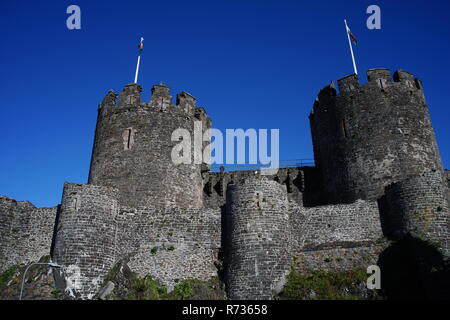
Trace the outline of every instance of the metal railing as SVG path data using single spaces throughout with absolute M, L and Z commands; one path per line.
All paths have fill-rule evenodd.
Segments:
M 238 171 L 255 170 L 268 169 L 269 166 L 261 164 L 212 164 L 211 167 L 211 171 L 215 172 L 219 172 L 221 167 L 224 167 L 224 172 L 231 171 Z M 309 167 L 315 166 L 314 159 L 292 159 L 288 160 L 279 160 L 279 168 Z

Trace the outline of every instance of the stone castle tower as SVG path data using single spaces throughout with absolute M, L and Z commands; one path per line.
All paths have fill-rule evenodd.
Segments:
M 369 82 L 361 85 L 356 75 L 351 75 L 338 81 L 339 95 L 333 85 L 323 88 L 315 102 L 310 118 L 316 166 L 322 171 L 325 189 L 330 200 L 335 202 L 346 201 L 351 202 L 357 199 L 377 199 L 384 194 L 384 187 L 391 183 L 435 169 L 443 173 L 443 169 L 421 82 L 411 74 L 405 71 L 396 71 L 392 80 L 388 69 L 372 69 L 367 72 Z
M 153 204 L 202 207 L 203 204 L 201 166 L 197 164 L 175 166 L 171 159 L 171 151 L 175 143 L 171 141 L 172 133 L 178 128 L 184 128 L 192 133 L 194 129 L 194 121 L 202 121 L 204 130 L 211 126 L 211 122 L 203 108 L 197 107 L 195 98 L 184 91 L 177 95 L 176 105 L 173 105 L 169 87 L 163 84 L 155 85 L 152 89 L 151 101 L 147 103 L 141 103 L 141 94 L 142 88 L 137 84 L 129 84 L 124 88 L 117 103 L 117 96 L 114 92 L 110 91 L 99 106 L 97 124 L 88 184 L 116 187 L 120 192 L 120 200 L 121 204 L 135 207 Z
M 368 83 L 360 84 L 356 74 L 338 80 L 339 94 L 333 84 L 321 89 L 310 114 L 315 166 L 281 168 L 276 174 L 264 176 L 258 171 L 212 172 L 206 164 L 173 164 L 171 156 L 173 146 L 172 133 L 179 128 L 194 132 L 195 122 L 201 121 L 203 130 L 211 127 L 211 120 L 190 94 L 181 91 L 173 105 L 169 87 L 163 84 L 154 85 L 149 103 L 141 101 L 141 87 L 137 84 L 126 85 L 119 97 L 110 90 L 99 106 L 88 184 L 65 183 L 60 206 L 43 210 L 5 198 L 0 198 L 1 270 L 18 263 L 36 260 L 50 250 L 53 259 L 66 267 L 57 277 L 62 289 L 79 298 L 88 299 L 95 298 L 108 272 L 117 262 L 125 259 L 131 270 L 142 276 L 149 274 L 172 289 L 177 280 L 193 278 L 205 280 L 218 275 L 224 278 L 228 299 L 271 299 L 283 288 L 285 277 L 294 262 L 299 270 L 343 270 L 381 263 L 389 244 L 385 239 L 402 240 L 411 237 L 439 244 L 439 252 L 445 257 L 450 256 L 449 172 L 443 169 L 420 80 L 405 71 L 396 71 L 392 80 L 387 69 L 368 70 Z M 37 243 L 20 243 L 20 254 L 11 255 L 11 247 L 22 232 L 37 236 Z M 36 230 L 29 224 L 37 218 L 42 222 Z M 26 220 L 24 214 L 35 218 Z M 335 264 L 326 263 L 330 258 Z

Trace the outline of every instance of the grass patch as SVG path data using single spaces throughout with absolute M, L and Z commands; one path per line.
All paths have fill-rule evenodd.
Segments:
M 291 270 L 287 277 L 287 281 L 283 290 L 280 294 L 280 299 L 297 300 L 352 300 L 363 299 L 357 295 L 357 288 L 359 284 L 367 282 L 367 274 L 362 270 L 357 269 L 342 272 L 312 271 L 307 274 L 301 274 L 294 270 Z

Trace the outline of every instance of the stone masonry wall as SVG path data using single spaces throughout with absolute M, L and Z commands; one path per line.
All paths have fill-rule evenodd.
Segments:
M 386 185 L 426 171 L 430 168 L 442 170 L 442 165 L 427 105 L 425 100 L 421 81 L 406 71 L 397 71 L 392 82 L 389 70 L 383 69 L 367 70 L 368 82 L 361 85 L 356 75 L 349 76 L 338 81 L 340 93 L 336 95 L 336 88 L 330 86 L 321 91 L 310 116 L 316 164 L 322 170 L 324 177 L 324 185 L 333 202 L 351 202 L 357 199 L 375 200 L 382 196 Z
M 89 184 L 116 187 L 120 192 L 119 200 L 122 205 L 134 207 L 154 205 L 188 207 L 203 207 L 202 165 L 194 162 L 193 153 L 188 159 L 190 163 L 175 164 L 172 160 L 173 147 L 181 143 L 177 141 L 172 141 L 172 134 L 178 129 L 187 130 L 191 138 L 189 146 L 194 147 L 194 131 L 195 123 L 202 123 L 202 129 L 200 136 L 210 125 L 210 121 L 203 108 L 195 106 L 195 99 L 186 93 L 178 96 L 176 105 L 171 103 L 172 98 L 168 87 L 164 85 L 153 86 L 151 102 L 141 103 L 140 93 L 142 89 L 138 84 L 129 84 L 122 90 L 119 103 L 116 103 L 116 95 L 111 92 L 104 99 L 99 109 L 89 177 Z
M 400 237 L 408 233 L 421 239 L 439 243 L 442 247 L 442 251 L 445 255 L 450 256 L 450 213 L 448 203 L 448 193 L 447 186 L 444 185 L 442 176 L 440 170 L 432 170 L 419 176 L 412 177 L 386 187 L 386 206 L 383 210 L 390 227 L 390 233 L 395 236 Z
M 293 251 L 296 252 L 312 250 L 320 250 L 326 248 L 332 248 L 364 246 L 374 242 L 383 237 L 383 235 L 377 203 L 374 201 L 357 200 L 355 203 L 347 204 L 320 206 L 311 208 L 300 207 L 293 205 L 290 216 L 290 223 L 293 235 L 292 242 Z
M 183 209 L 172 207 L 163 207 L 154 206 L 135 209 L 123 207 L 117 217 L 117 232 L 116 249 L 118 256 L 130 259 L 128 264 L 132 270 L 142 276 L 149 274 L 167 286 L 171 290 L 178 280 L 193 278 L 205 280 L 218 275 L 219 261 L 219 251 L 221 247 L 221 209 L 209 209 L 191 208 Z
M 0 273 L 11 266 L 19 264 L 27 264 L 31 262 L 35 262 L 43 256 L 49 255 L 51 247 L 53 230 L 57 211 L 57 207 L 43 208 L 37 208 L 29 202 L 19 202 L 6 197 L 0 197 Z
M 58 220 L 53 258 L 58 263 L 64 265 L 62 276 L 65 290 L 75 297 L 85 299 L 91 299 L 97 291 L 103 280 L 115 261 L 116 255 L 116 230 L 115 217 L 118 212 L 118 192 L 115 188 L 65 183 L 63 192 L 61 208 Z
M 367 267 L 371 265 L 377 265 L 381 253 L 388 247 L 388 243 L 383 242 L 381 243 L 372 243 L 356 247 L 341 247 L 318 250 L 297 252 L 294 256 L 293 261 L 294 266 L 299 272 L 306 273 L 313 270 L 322 270 L 326 271 L 339 272 L 356 269 L 367 270 Z
M 289 217 L 288 212 L 289 208 L 286 187 L 264 177 L 256 176 L 247 179 L 243 182 L 230 186 L 227 196 L 227 234 L 229 238 L 227 242 L 227 258 L 226 269 L 227 291 L 229 299 L 271 299 L 277 291 L 282 289 L 284 278 L 288 271 L 291 258 L 289 247 L 289 240 L 290 234 L 288 229 Z

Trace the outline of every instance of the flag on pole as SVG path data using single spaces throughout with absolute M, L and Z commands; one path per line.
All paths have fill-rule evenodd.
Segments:
M 139 48 L 138 61 L 137 59 L 136 71 L 135 76 L 134 83 L 137 83 L 139 68 L 141 53 L 143 50 L 143 43 L 144 39 L 145 38 L 141 37 L 140 42 L 138 48 Z
M 347 25 L 347 30 L 348 34 L 355 45 L 359 44 L 358 43 L 356 36 L 352 33 L 349 27 Z
M 143 49 L 143 43 L 144 39 L 142 36 L 138 47 L 139 49 L 139 53 L 141 53 Z
M 344 20 L 347 35 L 352 59 L 354 69 L 354 73 L 357 75 L 358 74 L 356 64 L 353 50 L 352 45 L 352 40 L 357 46 L 357 40 L 353 33 L 351 31 L 347 24 L 346 20 Z

